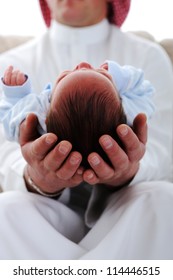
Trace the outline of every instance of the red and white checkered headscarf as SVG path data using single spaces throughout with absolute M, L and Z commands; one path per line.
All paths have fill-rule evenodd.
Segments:
M 108 14 L 108 20 L 112 23 L 120 27 L 126 18 L 130 7 L 130 0 L 113 0 L 110 2 L 108 2 L 109 7 Z M 39 0 L 41 9 L 45 23 L 46 23 L 47 27 L 50 27 L 51 21 L 51 13 L 46 1 L 47 0 Z

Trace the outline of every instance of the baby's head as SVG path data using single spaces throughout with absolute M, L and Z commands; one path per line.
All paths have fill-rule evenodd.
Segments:
M 87 63 L 81 63 L 72 71 L 66 71 L 61 74 L 57 81 L 53 91 L 50 108 L 48 113 L 46 122 L 47 126 L 47 131 L 55 133 L 58 137 L 58 141 L 65 140 L 70 141 L 75 151 L 79 151 L 82 155 L 83 160 L 81 164 L 85 169 L 89 166 L 87 159 L 88 155 L 92 152 L 96 152 L 100 154 L 103 159 L 110 164 L 109 160 L 99 144 L 99 139 L 101 135 L 108 134 L 111 136 L 121 145 L 121 143 L 116 132 L 116 128 L 119 124 L 126 123 L 126 117 L 123 110 L 119 96 L 108 72 L 104 68 L 94 69 Z

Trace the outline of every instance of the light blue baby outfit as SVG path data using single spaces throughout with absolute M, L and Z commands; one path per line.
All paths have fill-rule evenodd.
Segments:
M 47 113 L 49 109 L 52 90 L 50 85 L 47 86 L 44 91 L 39 94 L 32 93 L 30 79 L 28 78 L 25 83 L 21 86 L 9 86 L 5 85 L 1 78 L 3 93 L 0 102 L 0 120 L 3 124 L 6 136 L 8 140 L 13 141 L 18 141 L 19 133 L 19 127 L 21 123 L 26 117 L 31 112 L 38 116 L 39 124 L 39 130 L 40 134 L 46 133 L 46 126 L 45 122 Z M 150 82 L 144 79 L 144 74 L 141 69 L 137 69 L 131 66 L 121 66 L 113 61 L 106 61 L 108 64 L 108 71 L 112 77 L 113 81 L 121 99 L 124 110 L 127 117 L 127 121 L 128 125 L 132 125 L 134 119 L 138 113 L 145 113 L 148 119 L 151 117 L 154 111 L 154 105 L 152 99 L 154 89 Z

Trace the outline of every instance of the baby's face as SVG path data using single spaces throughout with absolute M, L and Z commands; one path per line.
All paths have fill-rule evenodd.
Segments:
M 118 103 L 120 102 L 119 96 L 115 87 L 113 83 L 111 75 L 108 73 L 107 68 L 108 68 L 107 63 L 103 64 L 100 68 L 96 69 L 94 68 L 89 64 L 85 62 L 83 62 L 78 65 L 77 65 L 75 69 L 70 71 L 65 71 L 62 73 L 60 75 L 57 79 L 52 95 L 51 106 L 56 106 L 57 103 L 60 97 L 65 98 L 70 94 L 77 91 L 80 87 L 80 92 L 82 92 L 82 89 L 87 89 L 88 94 L 91 92 L 109 92 L 109 93 L 114 95 Z

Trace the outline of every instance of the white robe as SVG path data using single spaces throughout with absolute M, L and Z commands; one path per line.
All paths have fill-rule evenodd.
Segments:
M 119 29 L 105 21 L 94 26 L 82 28 L 74 28 L 58 25 L 54 22 L 51 28 L 41 38 L 0 56 L 0 73 L 1 77 L 4 71 L 9 64 L 22 70 L 30 76 L 36 92 L 40 92 L 48 82 L 54 83 L 58 74 L 65 69 L 71 69 L 79 62 L 86 61 L 97 67 L 107 59 L 116 60 L 120 65 L 129 64 L 144 69 L 145 77 L 156 87 L 155 102 L 157 111 L 149 123 L 149 136 L 146 153 L 140 163 L 140 167 L 138 172 L 128 188 L 110 195 L 108 191 L 102 192 L 98 187 L 94 187 L 85 214 L 85 223 L 93 228 L 87 233 L 84 223 L 84 219 L 67 206 L 66 196 L 62 197 L 60 201 L 56 201 L 33 194 L 27 192 L 23 178 L 23 170 L 26 163 L 22 157 L 18 145 L 5 140 L 2 131 L 0 139 L 0 184 L 4 191 L 13 190 L 18 190 L 18 192 L 7 192 L 0 195 L 0 219 L 2 227 L 0 229 L 0 259 L 7 259 L 78 259 L 83 258 L 94 259 L 140 259 L 144 258 L 148 259 L 173 258 L 172 238 L 173 234 L 172 209 L 173 185 L 162 180 L 170 180 L 172 173 L 171 169 L 172 163 L 172 100 L 173 84 L 171 64 L 166 54 L 159 46 L 139 38 L 134 35 L 122 33 Z
M 15 192 L 7 192 L 0 195 L 0 219 L 1 223 L 0 234 L 0 259 L 47 259 L 51 260 L 56 259 L 66 260 L 93 259 L 99 260 L 103 259 L 122 260 L 139 259 L 152 260 L 173 259 L 173 244 L 172 240 L 173 232 L 173 221 L 172 217 L 173 203 L 173 187 L 171 183 L 161 182 L 156 181 L 132 186 L 115 193 L 109 198 L 109 202 L 102 215 L 93 228 L 82 238 L 85 229 L 83 221 L 75 213 L 60 202 L 29 193 Z

